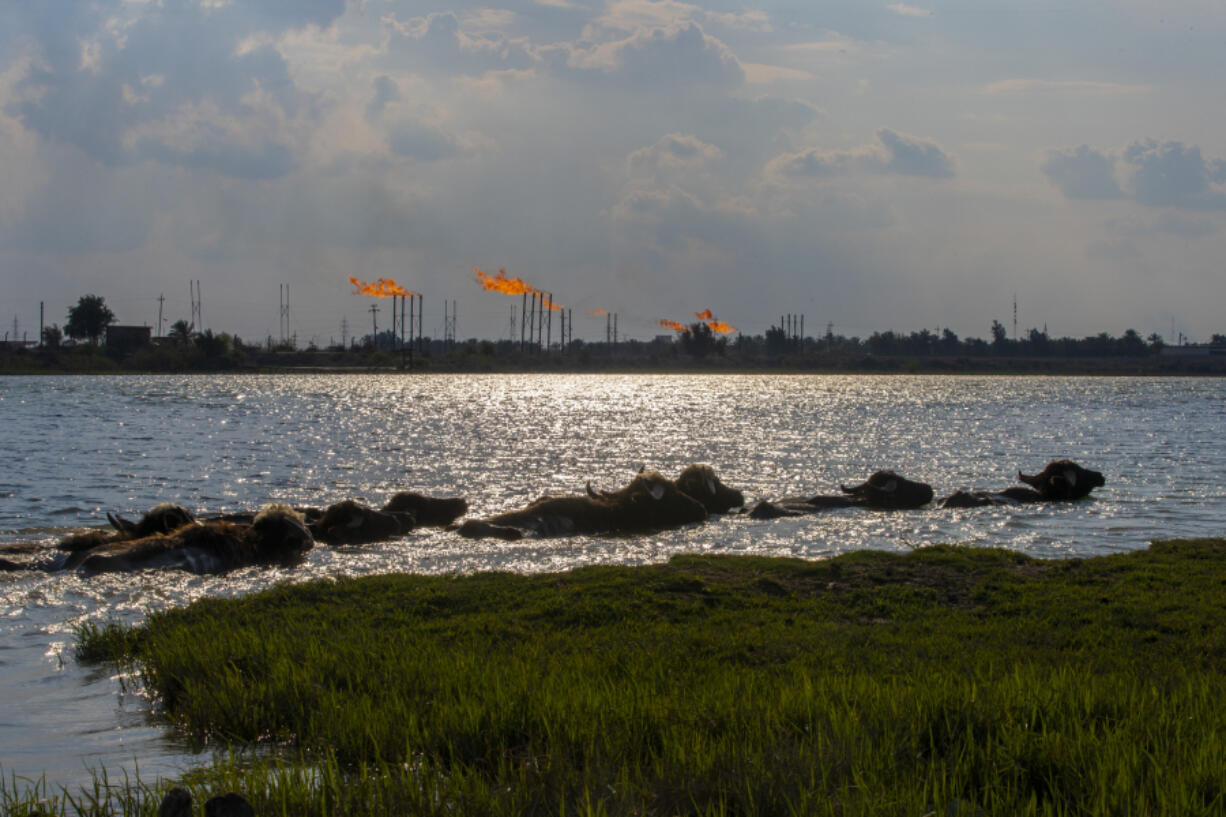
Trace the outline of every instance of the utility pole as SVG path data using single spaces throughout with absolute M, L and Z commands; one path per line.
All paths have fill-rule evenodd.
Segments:
M 1018 340 L 1018 329 L 1017 306 L 1017 297 L 1015 292 L 1013 298 L 1013 336 L 1014 340 Z
M 341 344 L 342 350 L 348 346 L 348 331 L 347 318 L 343 316 L 341 323 L 341 328 L 342 342 Z
M 44 302 L 40 300 L 40 328 L 38 340 L 38 345 L 41 349 L 43 345 L 44 332 L 45 330 L 44 323 Z
M 377 313 L 379 310 L 377 304 L 371 304 L 370 309 L 372 316 L 372 346 L 377 349 Z
M 546 332 L 545 349 L 547 353 L 551 348 L 551 340 L 552 320 L 553 306 L 552 293 L 548 293 L 548 324 Z
M 160 293 L 158 299 L 159 304 L 158 321 L 158 326 L 157 337 L 163 337 L 163 309 L 165 298 L 164 293 Z

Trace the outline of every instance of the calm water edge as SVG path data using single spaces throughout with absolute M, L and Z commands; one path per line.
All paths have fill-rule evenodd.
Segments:
M 1090 501 L 1066 505 L 882 513 L 841 510 L 807 518 L 757 522 L 735 515 L 683 530 L 632 538 L 592 537 L 515 543 L 471 542 L 434 529 L 361 549 L 315 548 L 302 568 L 284 571 L 247 570 L 216 578 L 168 572 L 93 577 L 0 573 L 0 772 L 76 787 L 96 768 L 154 779 L 208 759 L 151 719 L 148 703 L 105 670 L 79 666 L 72 655 L 72 624 L 112 616 L 135 622 L 148 610 L 185 604 L 199 597 L 244 594 L 280 582 L 383 572 L 553 571 L 594 563 L 640 564 L 687 552 L 755 553 L 820 558 L 862 547 L 896 551 L 940 541 L 1004 547 L 1043 557 L 1088 556 L 1141 548 L 1155 538 L 1226 535 L 1226 458 L 1222 445 L 1226 379 L 842 376 L 305 375 L 301 376 L 144 376 L 0 378 L 0 439 L 8 462 L 0 473 L 0 542 L 54 542 L 70 530 L 103 524 L 108 509 L 136 515 L 160 501 L 176 501 L 202 514 L 252 508 L 273 500 L 322 506 L 348 497 L 379 505 L 397 489 L 467 497 L 475 517 L 520 506 L 543 494 L 620 487 L 643 465 L 674 477 L 689 462 L 706 462 L 750 500 L 830 492 L 884 467 L 931 483 L 940 498 L 961 487 L 999 489 L 1014 484 L 1017 470 L 1038 471 L 1052 458 L 1068 457 L 1103 472 L 1108 482 Z

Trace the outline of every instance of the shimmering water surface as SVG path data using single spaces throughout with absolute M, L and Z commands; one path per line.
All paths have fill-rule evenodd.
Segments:
M 244 594 L 278 582 L 381 572 L 549 571 L 602 562 L 632 564 L 663 560 L 679 552 L 759 553 L 819 558 L 858 548 L 901 550 L 936 541 L 1002 546 L 1045 557 L 1101 554 L 1143 547 L 1155 537 L 1226 535 L 1226 459 L 1222 444 L 1226 380 L 1206 379 L 739 376 L 380 376 L 0 377 L 0 438 L 7 461 L 0 471 L 0 542 L 55 541 L 69 530 L 104 523 L 107 509 L 136 515 L 159 501 L 173 500 L 204 514 L 252 508 L 271 500 L 322 506 L 349 497 L 380 505 L 396 489 L 468 497 L 473 516 L 518 507 L 543 494 L 620 487 L 643 465 L 674 477 L 687 462 L 706 462 L 750 500 L 830 492 L 884 467 L 930 482 L 940 498 L 960 487 L 1000 489 L 1013 484 L 1017 470 L 1038 471 L 1049 459 L 1068 456 L 1105 473 L 1107 484 L 1091 501 L 1065 505 L 885 513 L 845 510 L 763 523 L 732 515 L 698 527 L 640 537 L 594 537 L 515 543 L 466 541 L 444 531 L 424 530 L 390 543 L 345 551 L 316 546 L 303 567 L 290 571 L 247 570 L 218 578 L 167 572 L 98 576 L 0 574 L 0 774 L 37 775 L 70 787 L 88 779 L 90 767 L 166 776 L 203 758 L 149 718 L 147 704 L 104 670 L 82 667 L 72 658 L 72 623 L 114 616 L 136 621 L 146 610 L 186 603 L 201 596 Z

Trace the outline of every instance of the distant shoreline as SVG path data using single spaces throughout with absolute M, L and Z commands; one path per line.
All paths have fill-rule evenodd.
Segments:
M 82 366 L 13 365 L 13 361 L 0 361 L 0 376 L 150 375 L 155 374 L 239 374 L 280 375 L 324 374 L 419 375 L 442 374 L 593 374 L 626 375 L 663 374 L 678 375 L 837 375 L 1070 376 L 1220 377 L 1226 375 L 1226 360 L 1200 359 L 1193 361 L 1182 359 L 1020 359 L 952 360 L 936 358 L 880 357 L 868 365 L 822 363 L 821 361 L 756 365 L 727 362 L 705 361 L 688 364 L 676 362 L 637 365 L 623 361 L 595 361 L 579 365 L 565 359 L 495 362 L 491 365 L 473 365 L 441 358 L 418 360 L 413 367 L 372 363 L 348 364 L 301 362 L 279 364 L 263 361 L 254 365 L 153 368 L 116 365 Z

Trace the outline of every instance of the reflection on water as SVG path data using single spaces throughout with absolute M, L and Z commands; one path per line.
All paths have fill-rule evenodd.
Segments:
M 249 509 L 272 500 L 320 506 L 349 497 L 379 505 L 397 489 L 466 496 L 476 516 L 518 507 L 543 494 L 620 487 L 643 465 L 674 477 L 688 462 L 710 462 L 726 483 L 756 499 L 830 492 L 884 467 L 930 482 L 940 497 L 958 488 L 1003 488 L 1055 457 L 1071 457 L 1105 473 L 1108 483 L 1091 502 L 1054 506 L 886 513 L 840 510 L 809 518 L 759 522 L 732 516 L 695 528 L 641 537 L 581 537 L 562 541 L 471 542 L 441 531 L 422 531 L 391 543 L 351 550 L 314 549 L 305 567 L 289 572 L 249 570 L 221 578 L 162 573 L 93 577 L 0 575 L 0 770 L 66 782 L 83 780 L 88 764 L 166 774 L 188 759 L 172 736 L 146 723 L 146 706 L 105 674 L 79 667 L 71 657 L 71 622 L 111 615 L 135 621 L 148 609 L 183 604 L 199 596 L 244 593 L 281 581 L 392 571 L 558 570 L 597 562 L 644 563 L 682 552 L 763 553 L 817 558 L 864 547 L 900 550 L 937 541 L 1008 547 L 1041 556 L 1091 555 L 1142 547 L 1155 537 L 1223 535 L 1226 505 L 1221 479 L 1226 458 L 1218 441 L 1226 381 L 1210 379 L 488 375 L 484 376 L 304 376 L 0 378 L 0 437 L 9 462 L 0 472 L 0 542 L 53 541 L 66 531 L 103 521 L 107 509 L 136 514 L 165 499 L 205 513 Z

